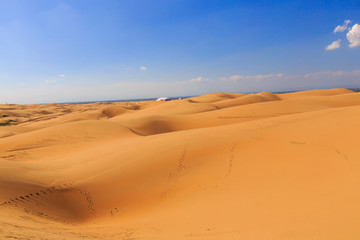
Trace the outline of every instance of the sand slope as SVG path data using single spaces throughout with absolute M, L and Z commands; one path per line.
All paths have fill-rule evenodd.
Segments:
M 360 94 L 344 89 L 331 89 L 282 94 L 261 93 L 248 95 L 240 94 L 214 93 L 188 99 L 165 102 L 121 103 L 102 103 L 71 105 L 0 105 L 1 122 L 12 118 L 18 125 L 0 126 L 0 238 L 39 239 L 269 239 L 359 239 L 360 193 L 358 186 L 360 182 L 360 154 L 358 150 L 360 131 Z

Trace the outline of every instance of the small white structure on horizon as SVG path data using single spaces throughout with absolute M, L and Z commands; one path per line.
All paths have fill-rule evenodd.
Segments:
M 171 100 L 167 97 L 161 97 L 156 100 L 157 101 L 169 101 Z

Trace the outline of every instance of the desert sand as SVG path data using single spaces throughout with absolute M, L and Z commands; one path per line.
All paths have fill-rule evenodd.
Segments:
M 267 93 L 247 94 L 214 93 L 192 98 L 162 102 L 155 101 L 78 104 L 18 105 L 7 104 L 0 105 L 0 122 L 13 121 L 7 126 L 0 126 L 0 239 L 190 239 L 303 240 L 360 239 L 360 94 L 346 89 L 329 89 L 280 94 Z

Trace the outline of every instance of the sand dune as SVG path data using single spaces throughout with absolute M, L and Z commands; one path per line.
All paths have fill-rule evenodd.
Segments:
M 13 120 L 10 126 L 0 126 L 0 239 L 39 239 L 277 239 L 359 239 L 360 193 L 357 186 L 360 182 L 360 154 L 358 150 L 360 131 L 360 94 L 344 89 L 330 89 L 281 94 L 267 93 L 247 94 L 214 93 L 192 98 L 167 102 L 68 104 L 28 105 L 0 105 L 0 122 Z

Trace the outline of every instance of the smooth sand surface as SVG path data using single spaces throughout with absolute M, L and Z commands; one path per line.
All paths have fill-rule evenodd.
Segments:
M 360 239 L 360 94 L 344 89 L 330 89 L 281 94 L 270 93 L 246 94 L 215 93 L 187 99 L 164 102 L 146 102 L 74 104 L 22 105 L 0 105 L 0 121 L 13 120 L 15 124 L 8 126 L 0 126 L 0 239 L 186 239 L 303 240 Z

